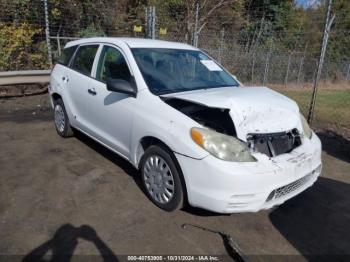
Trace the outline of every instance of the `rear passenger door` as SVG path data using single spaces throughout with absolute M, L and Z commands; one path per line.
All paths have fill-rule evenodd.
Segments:
M 120 79 L 131 82 L 132 78 L 131 72 L 126 59 L 121 49 L 114 46 L 104 45 L 101 49 L 97 67 L 96 68 L 95 80 L 93 80 L 91 88 L 94 90 L 95 94 L 90 96 L 88 101 L 90 108 L 90 115 L 92 123 L 96 132 L 95 136 L 102 142 L 117 151 L 126 158 L 130 158 L 130 139 L 136 100 L 135 98 L 129 95 L 115 92 L 111 92 L 107 90 L 106 85 L 107 78 Z
M 57 63 L 54 67 L 50 77 L 50 86 L 53 90 L 58 92 L 63 98 L 69 118 L 72 118 L 69 108 L 69 97 L 66 97 L 66 92 L 68 84 L 67 77 L 67 71 L 71 60 L 78 46 L 72 46 L 70 47 L 64 48 L 64 49 Z
M 99 44 L 88 44 L 79 46 L 71 63 L 70 68 L 67 72 L 67 76 L 68 86 L 67 90 L 68 94 L 69 104 L 73 119 L 71 121 L 73 125 L 81 129 L 86 132 L 91 133 L 93 128 L 91 124 L 91 118 L 89 114 L 90 108 L 91 105 L 87 102 L 90 96 L 89 90 L 91 83 L 92 79 L 91 75 L 95 59 L 99 46 Z

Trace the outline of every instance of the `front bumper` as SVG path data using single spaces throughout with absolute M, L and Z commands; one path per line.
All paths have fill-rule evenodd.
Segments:
M 297 148 L 290 153 L 281 155 L 272 159 L 261 159 L 256 162 L 246 163 L 229 162 L 218 159 L 210 155 L 201 160 L 191 158 L 178 154 L 176 156 L 182 169 L 186 183 L 188 199 L 190 205 L 221 213 L 253 212 L 279 205 L 308 188 L 316 181 L 321 172 L 321 144 L 319 139 L 314 133 L 311 139 L 304 138 L 302 145 Z

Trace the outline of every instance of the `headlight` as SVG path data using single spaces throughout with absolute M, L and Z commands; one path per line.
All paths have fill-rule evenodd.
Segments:
M 257 160 L 250 154 L 248 146 L 244 143 L 237 139 L 233 137 L 219 133 L 209 129 L 199 128 L 191 128 L 191 136 L 194 142 L 200 146 L 214 156 L 218 158 L 226 161 L 243 162 L 253 162 Z
M 311 139 L 312 135 L 312 131 L 304 116 L 301 113 L 300 115 L 301 121 L 304 134 L 307 138 Z

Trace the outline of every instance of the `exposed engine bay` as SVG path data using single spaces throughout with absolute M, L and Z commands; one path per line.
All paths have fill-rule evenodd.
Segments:
M 184 100 L 176 98 L 163 98 L 164 102 L 191 118 L 200 124 L 204 126 L 214 130 L 220 133 L 232 136 L 236 136 L 236 132 L 234 124 L 229 114 L 229 109 L 213 108 L 202 105 Z
M 299 133 L 297 129 L 293 129 L 293 130 L 286 132 L 273 133 L 265 134 L 249 134 L 247 138 L 248 144 L 250 148 L 257 152 L 263 153 L 270 157 L 278 156 L 285 153 L 289 153 L 291 151 L 295 148 L 301 145 L 301 138 Z
M 235 126 L 229 113 L 230 109 L 216 108 L 210 107 L 196 103 L 176 98 L 171 98 L 161 97 L 165 103 L 176 109 L 202 125 L 216 131 L 217 132 L 236 137 L 237 136 Z M 265 154 L 270 157 L 274 157 L 282 154 L 291 152 L 295 148 L 301 145 L 301 138 L 298 130 L 296 128 L 285 132 L 262 134 L 248 134 L 247 139 L 248 146 L 254 151 Z

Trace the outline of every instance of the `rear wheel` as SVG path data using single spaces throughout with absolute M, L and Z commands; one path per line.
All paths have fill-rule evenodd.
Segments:
M 62 137 L 69 137 L 73 136 L 73 131 L 71 128 L 64 104 L 62 100 L 63 99 L 56 99 L 54 105 L 54 120 L 57 133 Z
M 142 158 L 140 164 L 141 175 L 144 188 L 148 196 L 155 205 L 166 211 L 172 211 L 182 208 L 184 199 L 184 186 L 181 180 L 181 171 L 177 166 L 175 157 L 172 152 L 159 146 L 153 145 L 148 148 Z

